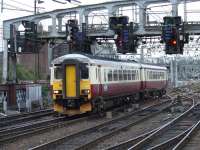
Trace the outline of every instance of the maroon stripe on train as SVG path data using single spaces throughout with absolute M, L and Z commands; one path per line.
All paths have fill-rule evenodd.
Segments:
M 93 98 L 97 96 L 113 96 L 125 94 L 135 93 L 143 90 L 158 89 L 162 89 L 166 87 L 167 81 L 148 81 L 144 82 L 137 82 L 119 83 L 101 84 L 92 84 L 91 86 L 91 90 L 92 96 Z

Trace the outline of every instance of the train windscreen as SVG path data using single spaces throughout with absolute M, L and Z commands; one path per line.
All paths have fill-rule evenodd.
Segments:
M 55 79 L 62 79 L 62 76 L 63 72 L 61 67 L 56 67 L 54 70 L 54 75 Z

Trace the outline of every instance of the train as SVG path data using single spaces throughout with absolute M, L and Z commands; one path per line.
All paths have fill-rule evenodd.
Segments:
M 54 111 L 60 114 L 69 115 L 69 116 L 81 114 L 89 112 L 101 112 L 113 105 L 120 105 L 124 103 L 133 103 L 143 98 L 148 95 L 153 96 L 161 96 L 165 94 L 167 85 L 168 77 L 167 72 L 167 68 L 163 66 L 158 66 L 149 64 L 139 63 L 135 61 L 126 61 L 113 59 L 109 59 L 82 54 L 69 54 L 59 57 L 52 61 L 51 74 L 52 95 Z

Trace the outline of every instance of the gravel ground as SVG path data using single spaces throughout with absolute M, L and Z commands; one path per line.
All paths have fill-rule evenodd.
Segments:
M 199 150 L 200 148 L 200 141 L 199 143 L 200 139 L 200 130 L 198 130 L 193 137 L 192 137 L 188 143 L 186 143 L 186 144 L 183 148 L 183 150 Z
M 102 142 L 95 145 L 92 149 L 98 150 L 107 148 L 118 144 L 122 142 L 133 138 L 150 131 L 170 121 L 174 118 L 181 114 L 180 112 L 178 113 L 164 112 L 159 114 L 154 117 L 148 119 L 144 121 L 143 122 L 133 126 L 132 127 L 113 136 L 107 139 L 106 139 Z
M 102 119 L 94 119 L 96 118 L 89 120 L 85 120 L 80 123 L 75 123 L 75 124 L 60 128 L 46 132 L 41 135 L 41 134 L 31 136 L 31 137 L 16 140 L 15 142 L 4 145 L 0 147 L 0 149 L 5 150 L 21 150 L 30 148 L 55 139 L 61 137 L 65 136 L 66 135 L 72 134 L 72 133 L 80 131 L 89 127 L 97 125 L 97 124 L 107 120 L 106 118 Z

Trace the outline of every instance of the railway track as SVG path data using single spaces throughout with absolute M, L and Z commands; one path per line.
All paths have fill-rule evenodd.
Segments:
M 31 148 L 31 150 L 48 149 L 59 149 L 84 149 L 88 148 L 100 140 L 108 136 L 114 135 L 117 132 L 124 130 L 129 127 L 133 125 L 143 121 L 149 117 L 157 114 L 173 105 L 171 100 L 170 100 L 154 105 L 150 106 L 138 111 L 129 113 L 128 115 L 120 117 L 117 118 L 100 124 L 94 127 L 89 128 L 76 133 L 71 134 L 55 140 L 50 142 L 45 143 L 41 145 Z
M 141 149 L 139 150 L 146 149 L 152 150 L 157 149 L 172 149 L 174 145 L 176 145 L 192 128 L 199 120 L 200 119 L 200 115 L 198 112 L 200 108 L 200 104 L 196 104 L 196 105 L 192 107 L 188 110 L 182 114 L 178 117 L 174 119 L 170 122 L 164 125 L 151 134 L 147 134 L 143 139 L 127 149 L 132 150 L 133 150 Z
M 135 142 L 141 140 L 148 134 L 149 135 L 153 131 L 173 119 L 180 115 L 182 111 L 188 110 L 191 105 L 188 106 L 179 102 L 175 105 L 174 105 L 168 109 L 165 110 L 160 112 L 157 114 L 148 118 L 143 121 L 138 123 L 133 126 L 131 126 L 125 130 L 122 130 L 122 131 L 115 134 L 115 136 L 106 137 L 102 138 L 102 140 L 95 144 L 91 145 L 89 149 L 97 149 L 95 150 L 102 149 L 125 149 L 125 147 L 121 146 L 123 147 L 107 148 L 109 147 L 130 139 L 134 136 L 138 136 L 138 138 L 135 138 Z M 84 149 L 84 146 L 83 148 L 80 149 Z M 180 109 L 181 107 L 181 111 Z
M 68 125 L 70 125 L 84 121 L 90 118 L 91 120 L 94 116 L 95 118 L 95 115 L 91 115 L 89 116 L 85 114 L 82 115 L 69 117 L 63 116 L 62 117 L 46 119 L 32 122 L 28 122 L 21 124 L 17 124 L 14 126 L 8 126 L 0 128 L 0 145 L 3 144 L 16 140 L 17 138 L 21 138 L 24 137 L 38 134 L 43 133 L 49 130 L 52 130 L 64 127 Z M 116 108 L 112 111 L 118 111 L 122 109 L 124 107 L 119 107 L 117 108 Z
M 199 150 L 200 145 L 199 141 L 200 133 L 200 119 L 190 130 L 179 142 L 174 148 L 173 146 L 173 150 Z
M 143 128 L 141 129 L 145 131 L 139 134 L 140 135 L 134 134 L 138 132 L 132 133 L 131 131 L 131 136 L 133 137 L 129 138 L 127 139 L 129 140 L 124 140 L 124 139 L 117 143 L 118 144 L 113 144 L 110 146 L 103 149 L 110 150 L 118 150 L 127 149 L 141 141 L 145 138 L 159 130 L 161 128 L 162 124 L 160 122 L 160 125 L 150 127 L 149 129 L 149 126 L 155 121 L 150 120 L 148 121 L 143 123 L 143 124 L 146 123 L 147 125 L 149 121 L 149 123 L 150 125 L 149 124 L 148 128 L 146 132 Z M 190 97 L 185 97 L 183 98 L 182 99 L 182 103 L 186 103 L 184 102 L 188 99 L 191 99 L 192 101 L 192 105 L 191 107 L 195 105 L 195 100 Z M 175 117 L 167 120 L 169 121 L 166 122 L 161 121 L 163 120 L 157 120 L 163 123 L 163 125 L 173 119 L 177 117 L 174 116 L 178 116 L 181 114 L 172 115 Z M 158 116 L 161 115 L 162 118 L 162 114 L 161 113 L 159 114 L 158 115 Z M 124 134 L 127 135 L 126 131 Z M 161 112 L 163 113 L 165 112 Z
M 16 119 L 22 117 L 26 117 L 27 116 L 39 114 L 43 112 L 50 112 L 54 110 L 52 109 L 44 109 L 46 110 L 41 110 L 27 113 L 22 113 L 8 116 L 1 117 L 0 120 L 1 121 L 6 121 Z
M 22 123 L 36 119 L 38 119 L 46 116 L 50 116 L 54 114 L 55 114 L 53 110 L 51 109 L 46 109 L 48 110 L 36 111 L 38 112 L 27 113 L 16 115 L 9 116 L 2 118 L 0 118 L 0 130 L 5 127 L 8 126 L 14 125 L 20 123 Z
M 65 116 L 63 117 L 55 118 L 47 120 L 45 120 L 33 123 L 29 123 L 18 126 L 11 128 L 10 128 L 3 130 L 0 131 L 0 145 L 3 144 L 4 144 L 17 139 L 17 138 L 21 138 L 23 137 L 32 135 L 42 133 L 46 131 L 51 130 L 73 124 L 73 123 L 80 122 L 86 119 L 88 117 L 82 117 L 76 118 L 72 117 L 70 118 L 66 118 Z

